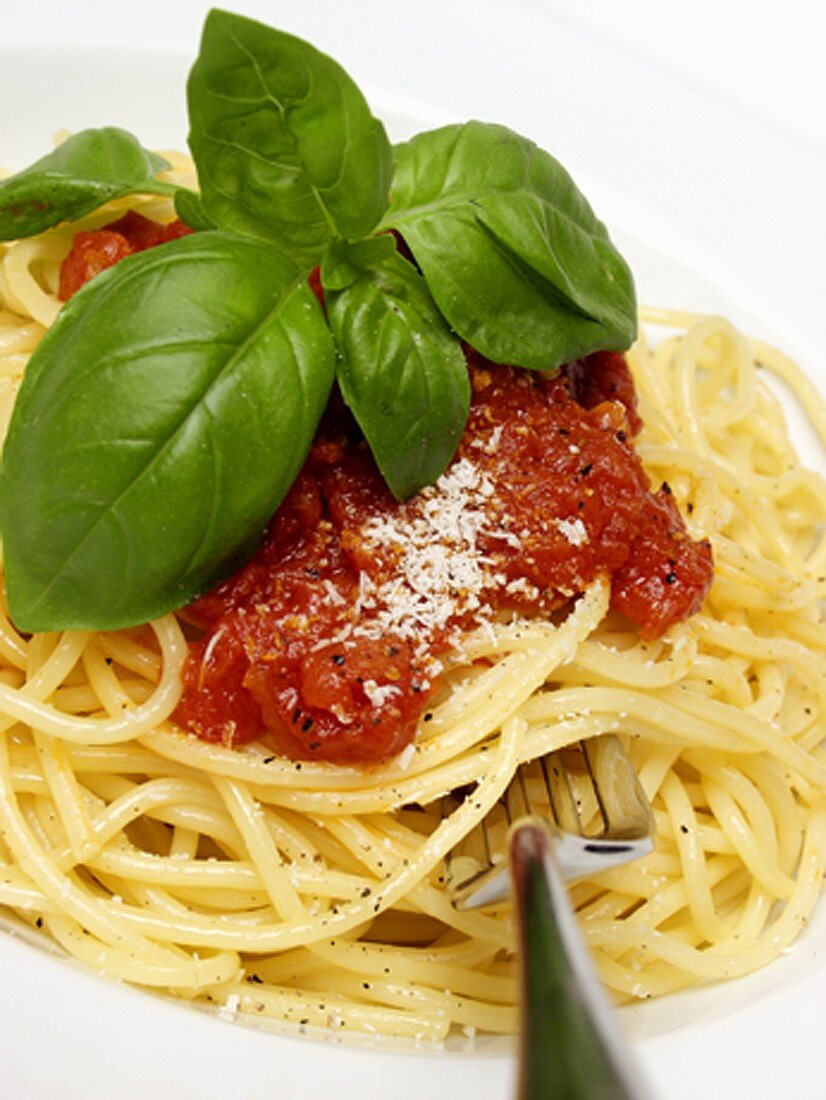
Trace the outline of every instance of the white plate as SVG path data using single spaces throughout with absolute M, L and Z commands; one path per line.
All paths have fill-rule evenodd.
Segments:
M 798 113 L 817 91 L 781 38 L 773 81 L 788 73 L 787 120 L 747 89 L 764 87 L 745 56 L 728 8 L 729 53 L 716 37 L 716 57 L 726 58 L 725 80 L 702 70 L 701 33 L 687 15 L 713 11 L 707 0 L 656 6 L 656 26 L 644 20 L 654 9 L 645 1 L 621 28 L 602 2 L 587 17 L 572 3 L 407 0 L 249 2 L 244 11 L 308 38 L 344 63 L 400 138 L 411 129 L 475 116 L 507 123 L 551 150 L 570 168 L 633 264 L 643 301 L 719 311 L 795 354 L 813 377 L 826 378 L 819 351 L 826 345 L 824 290 L 826 160 L 817 145 L 817 116 Z M 244 1028 L 104 982 L 6 935 L 0 935 L 0 1094 L 68 1100 L 115 1095 L 124 1098 L 315 1098 L 329 1091 L 339 1100 L 455 1095 L 499 1100 L 512 1094 L 512 1062 L 496 1042 L 463 1054 L 437 1054 L 303 1041 Z M 43 152 L 58 129 L 115 123 L 136 131 L 147 146 L 182 146 L 186 132 L 183 85 L 206 5 L 195 0 L 148 0 L 115 9 L 103 0 L 78 6 L 50 0 L 4 0 L 0 41 L 0 165 L 17 169 Z M 821 1096 L 819 1047 L 826 996 L 826 913 L 821 905 L 815 924 L 789 956 L 744 982 L 690 993 L 624 1013 L 627 1027 L 658 1094 L 666 1100 L 775 1097 L 781 1089 L 800 1098 Z M 783 8 L 804 21 L 810 3 L 793 0 Z M 685 59 L 674 46 L 691 26 Z M 652 28 L 668 37 L 661 52 Z

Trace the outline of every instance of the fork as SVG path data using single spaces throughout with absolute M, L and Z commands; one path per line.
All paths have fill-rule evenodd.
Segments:
M 520 767 L 500 803 L 501 814 L 491 814 L 464 846 L 477 848 L 472 870 L 458 861 L 469 856 L 454 852 L 448 869 L 454 901 L 459 908 L 476 908 L 502 899 L 513 890 L 519 951 L 522 1014 L 517 1100 L 640 1100 L 648 1094 L 621 1035 L 581 937 L 564 882 L 620 865 L 652 851 L 653 818 L 650 806 L 622 744 L 615 735 L 602 735 Z

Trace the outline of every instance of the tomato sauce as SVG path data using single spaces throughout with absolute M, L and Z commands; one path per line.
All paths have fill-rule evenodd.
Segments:
M 631 377 L 623 356 L 603 352 L 565 368 L 554 378 L 489 364 L 468 352 L 473 394 L 470 418 L 455 459 L 441 481 L 401 505 L 392 498 L 347 410 L 333 402 L 302 472 L 274 518 L 261 549 L 248 565 L 189 608 L 188 616 L 205 634 L 191 645 L 177 721 L 202 738 L 234 745 L 260 737 L 291 758 L 363 763 L 381 760 L 406 747 L 439 682 L 439 659 L 464 631 L 491 620 L 498 612 L 551 613 L 563 609 L 600 573 L 612 576 L 612 605 L 632 619 L 646 639 L 696 611 L 712 580 L 710 545 L 690 539 L 666 485 L 653 493 L 631 441 L 639 425 Z
M 633 382 L 623 355 L 602 352 L 568 365 L 553 377 L 491 364 L 466 348 L 472 391 L 470 417 L 452 464 L 438 482 L 401 505 L 390 494 L 355 423 L 337 396 L 332 399 L 305 465 L 271 523 L 260 549 L 250 563 L 185 610 L 185 616 L 200 635 L 190 645 L 176 721 L 203 739 L 233 745 L 260 739 L 291 758 L 350 763 L 376 763 L 405 749 L 439 685 L 440 659 L 464 632 L 488 623 L 503 612 L 550 615 L 562 611 L 599 574 L 611 577 L 613 608 L 627 616 L 648 640 L 696 612 L 714 577 L 710 545 L 690 539 L 667 485 L 653 492 L 631 441 L 640 428 Z M 98 272 L 126 256 L 191 232 L 182 221 L 162 225 L 133 212 L 99 231 L 77 234 L 61 270 L 60 297 L 66 300 Z M 324 303 L 316 271 L 309 284 Z
M 178 238 L 193 231 L 179 219 L 166 223 L 159 223 L 134 211 L 129 211 L 124 217 L 98 230 L 78 232 L 74 237 L 71 250 L 61 264 L 58 297 L 65 302 L 93 277 L 127 256 Z

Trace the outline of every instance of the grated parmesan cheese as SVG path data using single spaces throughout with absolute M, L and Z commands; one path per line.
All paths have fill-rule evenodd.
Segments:
M 380 708 L 387 702 L 395 696 L 399 696 L 403 693 L 398 686 L 390 684 L 384 685 L 380 685 L 374 680 L 368 679 L 363 681 L 362 687 L 366 695 L 372 706 Z
M 555 521 L 557 529 L 567 540 L 573 546 L 578 547 L 585 544 L 589 541 L 589 537 L 583 521 L 579 518 L 569 518 Z
M 494 560 L 481 553 L 480 537 L 497 536 L 518 544 L 515 536 L 498 530 L 496 519 L 488 505 L 495 491 L 491 479 L 465 457 L 453 464 L 433 485 L 423 489 L 416 498 L 392 515 L 374 517 L 364 524 L 360 533 L 365 542 L 396 554 L 399 574 L 391 580 L 375 583 L 363 572 L 360 576 L 357 613 L 372 613 L 355 626 L 353 634 L 377 638 L 389 632 L 412 641 L 425 632 L 443 629 L 452 617 L 478 611 L 480 622 L 487 613 L 481 598 L 485 590 L 506 584 L 506 578 L 496 572 Z

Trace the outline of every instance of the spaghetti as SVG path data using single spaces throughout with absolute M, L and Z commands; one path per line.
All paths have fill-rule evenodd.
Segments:
M 0 903 L 19 921 L 43 929 L 65 952 L 108 975 L 222 1010 L 299 1025 L 439 1041 L 453 1030 L 507 1032 L 517 1024 L 508 904 L 482 912 L 457 912 L 444 885 L 444 858 L 497 802 L 519 762 L 600 732 L 615 731 L 625 739 L 657 816 L 657 850 L 638 863 L 575 884 L 571 893 L 602 976 L 620 1002 L 661 995 L 696 982 L 736 977 L 768 963 L 799 935 L 821 894 L 826 834 L 824 734 L 826 637 L 818 606 L 826 590 L 826 548 L 818 533 L 826 501 L 823 478 L 799 466 L 778 401 L 758 376 L 762 367 L 791 384 L 821 434 L 826 423 L 823 406 L 789 361 L 717 318 L 648 311 L 643 318 L 665 335 L 652 347 L 641 341 L 629 354 L 645 423 L 637 448 L 655 483 L 666 479 L 694 537 L 712 539 L 716 578 L 700 614 L 646 643 L 608 609 L 608 583 L 594 581 L 559 626 L 536 620 L 504 621 L 466 637 L 447 663 L 445 688 L 420 722 L 414 744 L 398 757 L 369 769 L 279 758 L 258 743 L 234 749 L 183 734 L 169 720 L 179 700 L 186 639 L 172 615 L 141 629 L 22 637 L 4 614 L 0 622 Z M 77 225 L 0 248 L 0 420 L 5 428 L 25 361 L 58 311 L 59 266 Z M 85 229 L 103 225 L 126 210 L 118 201 L 83 221 Z M 444 817 L 441 796 L 468 785 L 473 793 Z M 129 204 L 164 221 L 172 216 L 164 199 Z

